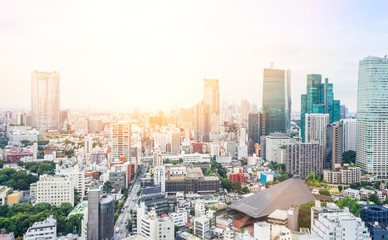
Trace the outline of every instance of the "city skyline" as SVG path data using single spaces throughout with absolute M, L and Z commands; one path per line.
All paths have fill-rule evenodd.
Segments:
M 359 1 L 327 2 L 315 2 L 301 1 L 291 3 L 280 1 L 275 3 L 251 2 L 240 3 L 230 2 L 208 2 L 182 3 L 178 1 L 145 3 L 123 2 L 116 4 L 73 2 L 68 4 L 52 3 L 39 4 L 26 2 L 22 4 L 9 1 L 0 10 L 0 32 L 5 36 L 0 39 L 0 49 L 3 55 L 0 76 L 4 91 L 0 98 L 0 107 L 23 108 L 28 109 L 30 96 L 30 74 L 34 71 L 58 71 L 61 75 L 61 109 L 130 110 L 139 107 L 146 110 L 169 109 L 192 106 L 202 98 L 202 82 L 204 78 L 219 79 L 220 93 L 220 103 L 224 100 L 238 104 L 244 99 L 261 107 L 263 70 L 273 62 L 276 69 L 290 69 L 292 73 L 291 82 L 292 111 L 300 111 L 300 95 L 306 87 L 306 75 L 312 73 L 320 74 L 334 84 L 335 98 L 349 107 L 350 112 L 356 111 L 358 61 L 369 55 L 383 57 L 385 33 L 388 23 L 384 14 L 384 2 L 376 1 L 369 3 Z M 18 89 L 20 95 L 12 94 L 13 89 Z M 368 25 L 372 20 L 373 26 Z M 217 15 L 212 14 L 217 10 Z

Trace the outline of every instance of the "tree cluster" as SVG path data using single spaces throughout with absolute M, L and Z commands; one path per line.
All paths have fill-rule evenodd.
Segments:
M 70 212 L 73 208 L 70 203 L 62 203 L 59 208 L 54 205 L 51 205 L 47 203 L 39 203 L 34 206 L 30 204 L 25 204 L 15 205 L 11 206 L 5 205 L 0 206 L 0 229 L 5 229 L 6 232 L 13 232 L 15 235 L 15 237 L 21 237 L 26 232 L 28 228 L 32 226 L 34 222 L 44 221 L 48 216 L 53 215 L 56 217 L 57 225 L 57 233 L 59 236 L 66 235 L 74 232 L 74 225 L 76 228 L 78 235 L 81 235 L 81 223 L 83 216 L 82 214 L 78 214 L 67 217 Z
M 38 181 L 38 177 L 34 175 L 30 174 L 29 173 L 28 175 L 26 171 L 16 171 L 15 169 L 7 168 L 4 168 L 0 169 L 0 185 L 4 185 L 12 188 L 18 190 L 29 190 L 31 182 L 32 183 L 34 183 Z
M 54 175 L 55 171 L 56 164 L 52 161 L 34 162 L 26 162 L 24 163 L 20 161 L 18 163 L 19 166 L 24 166 L 25 169 L 30 171 L 39 175 L 45 174 Z

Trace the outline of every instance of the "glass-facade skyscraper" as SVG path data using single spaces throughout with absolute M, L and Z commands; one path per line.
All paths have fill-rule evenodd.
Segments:
M 314 113 L 329 114 L 330 119 L 330 123 L 332 123 L 340 120 L 340 100 L 334 100 L 333 85 L 332 83 L 328 83 L 328 78 L 325 79 L 324 83 L 322 83 L 322 75 L 318 74 L 307 74 L 307 90 L 306 94 L 301 94 L 301 132 L 302 140 L 305 141 L 305 123 L 306 125 L 305 116 L 306 113 Z
M 284 133 L 290 137 L 290 124 L 291 102 L 291 93 L 290 89 L 291 81 L 290 70 L 284 70 L 268 68 L 264 68 L 263 91 L 263 110 L 265 114 L 265 120 L 266 124 L 265 129 L 265 134 L 268 135 L 271 133 L 278 132 Z
M 376 174 L 380 177 L 388 177 L 388 88 L 388 60 L 386 57 L 382 58 L 369 56 L 359 62 L 358 92 L 357 101 L 357 156 L 356 163 L 360 166 L 362 170 L 369 174 Z

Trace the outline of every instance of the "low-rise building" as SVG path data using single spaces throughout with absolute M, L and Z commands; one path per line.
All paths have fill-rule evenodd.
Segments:
M 361 168 L 359 167 L 350 167 L 346 164 L 343 168 L 337 167 L 333 170 L 324 170 L 323 172 L 324 180 L 325 180 L 330 183 L 336 183 L 349 184 L 356 183 L 360 182 L 361 172 Z
M 202 217 L 198 217 L 194 218 L 194 234 L 198 235 L 199 236 L 203 239 L 210 236 L 210 222 L 208 218 L 204 216 L 200 216 Z
M 47 239 L 47 240 L 51 239 L 55 240 L 57 237 L 57 228 L 56 221 L 55 217 L 52 215 L 45 220 L 41 222 L 35 222 L 27 231 L 24 235 L 23 238 L 25 240 L 34 240 Z
M 16 191 L 18 192 L 13 192 L 13 193 L 8 195 L 7 198 L 7 204 L 10 205 L 19 204 L 21 199 L 22 199 L 23 195 L 23 192 Z

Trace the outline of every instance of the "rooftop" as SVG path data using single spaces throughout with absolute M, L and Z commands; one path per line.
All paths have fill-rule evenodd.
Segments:
M 293 205 L 299 205 L 311 201 L 315 201 L 315 197 L 311 194 L 308 188 L 299 176 L 296 176 L 269 188 L 263 191 L 257 193 L 250 197 L 241 200 L 229 205 L 229 208 L 236 210 L 245 214 L 253 218 L 258 218 L 267 216 L 273 212 L 277 209 L 287 209 Z

